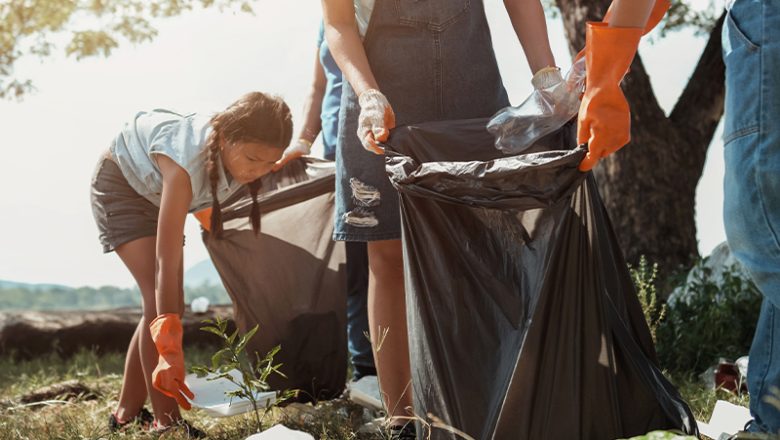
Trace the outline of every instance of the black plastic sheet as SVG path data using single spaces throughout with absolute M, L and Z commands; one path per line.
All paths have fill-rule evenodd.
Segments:
M 494 137 L 485 130 L 486 119 L 429 123 L 395 129 L 388 143 L 387 171 L 401 198 L 407 311 L 415 413 L 432 415 L 478 439 L 614 439 L 643 434 L 656 429 L 676 429 L 695 434 L 697 429 L 691 410 L 659 370 L 652 339 L 626 265 L 592 176 L 576 169 L 586 150 L 577 147 L 569 126 L 544 138 L 523 155 L 507 156 L 493 148 Z M 457 438 L 448 431 L 434 429 L 432 439 Z
M 257 324 L 261 327 L 247 347 L 262 356 L 278 344 L 282 346 L 274 361 L 284 363 L 280 370 L 288 377 L 271 376 L 269 383 L 274 390 L 301 390 L 299 399 L 304 401 L 336 397 L 344 390 L 347 368 L 345 257 L 344 244 L 332 241 L 334 201 L 334 163 L 306 157 L 290 163 L 278 172 L 264 176 L 258 200 L 261 214 L 260 233 L 255 237 L 249 218 L 251 199 L 248 191 L 243 191 L 230 198 L 222 207 L 224 231 L 221 239 L 212 239 L 204 232 L 204 242 L 233 304 L 235 322 L 242 334 Z

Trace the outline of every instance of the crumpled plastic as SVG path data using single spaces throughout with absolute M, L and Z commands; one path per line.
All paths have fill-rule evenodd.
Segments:
M 506 154 L 519 154 L 524 152 L 543 137 L 554 132 L 559 129 L 578 114 L 582 95 L 584 91 L 586 75 L 585 68 L 585 56 L 576 60 L 565 76 L 563 81 L 553 86 L 543 89 L 533 91 L 519 106 L 503 108 L 491 118 L 487 125 L 487 129 L 495 138 L 495 147 Z

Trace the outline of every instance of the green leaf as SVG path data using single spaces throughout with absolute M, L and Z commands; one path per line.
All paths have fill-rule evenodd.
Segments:
M 225 336 L 223 332 L 222 332 L 217 328 L 211 326 L 207 326 L 205 327 L 201 327 L 200 330 L 214 334 L 220 337 L 221 338 L 225 338 Z
M 242 336 L 235 350 L 237 353 L 241 353 L 245 348 L 247 344 L 255 334 L 260 326 L 256 325 Z
M 198 377 L 202 377 L 207 376 L 210 372 L 211 371 L 207 368 L 202 366 L 193 366 L 190 370 L 198 376 Z
M 222 361 L 222 358 L 224 354 L 229 352 L 229 349 L 225 348 L 223 348 L 215 353 L 212 357 L 211 359 L 212 365 L 212 369 L 217 370 L 220 365 Z
M 236 329 L 230 336 L 227 340 L 228 344 L 233 345 L 237 336 L 238 336 L 238 329 Z

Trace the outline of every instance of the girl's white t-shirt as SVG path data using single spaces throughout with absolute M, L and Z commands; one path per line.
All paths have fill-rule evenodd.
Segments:
M 113 159 L 117 164 L 131 187 L 139 194 L 157 206 L 161 204 L 162 177 L 154 155 L 162 154 L 169 157 L 189 174 L 193 194 L 189 209 L 190 213 L 212 206 L 211 187 L 206 165 L 209 157 L 205 145 L 209 135 L 212 130 L 209 117 L 195 113 L 184 115 L 168 110 L 156 109 L 138 112 L 125 126 L 112 145 L 110 151 Z M 218 166 L 217 199 L 222 202 L 242 187 L 242 185 L 226 174 L 221 162 Z
M 374 8 L 375 0 L 354 0 L 354 6 L 356 15 L 356 19 L 360 35 L 364 37 L 366 33 L 373 9 Z

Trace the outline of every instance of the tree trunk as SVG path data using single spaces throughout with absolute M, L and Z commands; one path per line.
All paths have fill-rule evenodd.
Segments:
M 690 267 L 698 256 L 695 220 L 695 202 L 696 188 L 703 171 L 707 150 L 722 115 L 725 90 L 720 36 L 723 20 L 722 15 L 710 35 L 708 43 L 689 82 L 669 116 L 659 106 L 641 58 L 637 55 L 621 86 L 631 106 L 632 118 L 632 142 L 625 148 L 603 160 L 594 170 L 602 197 L 607 208 L 622 249 L 628 262 L 635 265 L 643 254 L 651 262 L 658 263 L 662 280 L 679 269 Z M 573 54 L 584 46 L 585 21 L 599 20 L 609 3 L 603 0 L 556 0 L 562 13 L 567 37 Z

